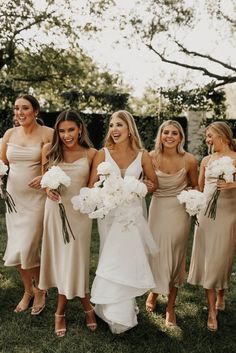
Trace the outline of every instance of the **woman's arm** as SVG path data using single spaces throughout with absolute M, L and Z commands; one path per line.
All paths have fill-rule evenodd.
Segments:
M 52 146 L 51 143 L 49 143 L 45 144 L 42 148 L 42 155 L 41 159 L 42 167 L 42 174 L 44 174 L 45 173 L 47 168 L 46 167 L 48 162 L 47 155 Z
M 93 187 L 95 182 L 97 182 L 99 179 L 99 177 L 97 173 L 97 168 L 99 164 L 105 161 L 105 154 L 103 149 L 101 150 L 99 150 L 95 155 L 93 159 L 90 175 L 88 183 L 88 187 Z
M 47 162 L 46 156 L 47 152 L 50 148 L 51 144 L 49 143 L 45 144 L 47 145 L 43 145 L 42 150 L 41 165 L 42 169 L 42 173 L 43 175 L 45 171 L 44 169 Z M 28 184 L 28 186 L 37 190 L 41 189 L 41 183 L 42 175 L 40 175 L 32 179 Z
M 152 159 L 151 158 L 147 151 L 144 151 L 142 157 L 142 165 L 144 173 L 145 176 L 144 181 L 147 187 L 149 192 L 152 192 L 156 190 L 158 186 L 157 176 L 153 167 Z
M 42 126 L 41 128 L 43 129 L 43 144 L 45 145 L 52 142 L 54 131 L 55 130 L 51 128 L 46 126 Z
M 97 150 L 94 148 L 89 148 L 87 151 L 88 160 L 89 160 L 90 169 L 91 171 L 93 160 L 94 158 L 97 153 Z
M 7 130 L 4 135 L 2 139 L 1 150 L 1 159 L 7 166 L 9 163 L 9 162 L 6 155 L 7 149 L 7 144 L 9 141 L 11 136 L 14 129 L 15 128 L 10 128 L 12 129 Z
M 210 156 L 206 156 L 208 157 L 204 157 L 201 163 L 200 168 L 198 180 L 198 186 L 200 191 L 202 192 L 204 188 L 205 182 L 205 169 L 208 162 L 210 158 Z
M 44 145 L 42 149 L 42 174 L 44 174 L 47 170 L 47 162 L 48 164 L 47 154 L 51 148 L 51 143 L 48 143 Z M 48 198 L 53 201 L 58 202 L 59 202 L 60 198 L 60 196 L 56 191 L 49 189 L 51 188 L 47 188 L 49 187 L 45 188 L 45 192 L 46 192 Z
M 228 182 L 227 184 L 224 180 L 218 180 L 217 185 L 217 187 L 219 190 L 232 189 L 236 188 L 236 181 L 232 182 Z
M 197 160 L 192 154 L 188 153 L 187 152 L 186 158 L 188 174 L 189 181 L 192 188 L 198 188 L 198 164 Z

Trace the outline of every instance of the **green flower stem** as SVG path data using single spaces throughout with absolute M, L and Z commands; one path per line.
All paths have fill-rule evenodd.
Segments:
M 69 221 L 67 217 L 66 212 L 64 205 L 60 202 L 59 205 L 59 209 L 62 226 L 62 230 L 63 238 L 65 244 L 70 242 L 70 235 L 72 236 L 75 241 L 75 238 L 71 227 L 69 223 Z

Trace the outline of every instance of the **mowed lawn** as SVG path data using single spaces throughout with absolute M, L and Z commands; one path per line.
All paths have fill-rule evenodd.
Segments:
M 203 289 L 186 284 L 179 292 L 176 308 L 178 327 L 167 329 L 164 324 L 166 298 L 160 296 L 155 314 L 146 314 L 145 309 L 145 296 L 138 298 L 138 302 L 140 310 L 138 326 L 124 334 L 119 336 L 113 335 L 106 324 L 98 319 L 98 330 L 93 334 L 86 328 L 83 310 L 78 299 L 73 300 L 68 303 L 67 318 L 68 332 L 64 338 L 57 338 L 54 333 L 54 316 L 56 301 L 56 289 L 49 290 L 46 308 L 40 316 L 30 316 L 30 310 L 17 315 L 13 311 L 21 296 L 23 290 L 17 272 L 14 268 L 4 268 L 2 259 L 6 243 L 6 233 L 4 215 L 0 214 L 0 221 L 0 262 L 0 353 L 50 353 L 54 352 L 61 353 L 69 352 L 94 353 L 155 353 L 184 352 L 188 353 L 195 352 L 219 352 L 232 353 L 236 351 L 236 261 L 234 266 L 230 290 L 227 291 L 226 302 L 226 312 L 218 314 L 219 330 L 215 333 L 208 332 L 206 328 L 207 311 L 205 298 Z M 98 256 L 99 237 L 97 231 L 96 224 L 94 223 L 92 238 L 91 275 L 91 283 L 95 272 Z M 189 240 L 188 257 L 188 265 L 191 251 L 192 235 Z

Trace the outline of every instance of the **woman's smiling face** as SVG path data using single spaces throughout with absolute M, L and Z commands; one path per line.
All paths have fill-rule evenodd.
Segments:
M 129 137 L 129 131 L 127 123 L 118 117 L 113 117 L 110 122 L 109 127 L 109 133 L 115 144 L 120 143 L 126 141 Z

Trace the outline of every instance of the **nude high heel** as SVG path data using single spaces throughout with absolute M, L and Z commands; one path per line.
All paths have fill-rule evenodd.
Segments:
M 65 326 L 59 329 L 56 328 L 56 327 L 58 323 L 57 321 L 60 321 L 57 319 L 63 319 L 61 318 L 65 319 L 65 314 L 59 315 L 61 314 L 56 314 L 55 312 L 55 333 L 57 337 L 61 338 L 65 336 L 67 330 L 66 328 L 66 324 L 63 325 Z
M 97 323 L 95 317 L 95 315 L 94 308 L 90 309 L 92 310 L 84 311 L 84 312 L 86 315 L 86 325 L 90 331 L 94 332 L 97 328 Z M 92 319 L 91 322 L 88 322 L 88 319 Z
M 24 311 L 28 309 L 31 303 L 34 296 L 33 291 L 32 293 L 25 291 L 22 298 L 14 310 L 15 313 L 19 313 Z
M 47 291 L 45 290 L 41 290 L 38 288 L 34 287 L 33 292 L 34 290 L 34 299 L 33 306 L 31 311 L 31 315 L 35 316 L 40 314 L 44 309 L 46 304 L 46 299 Z

